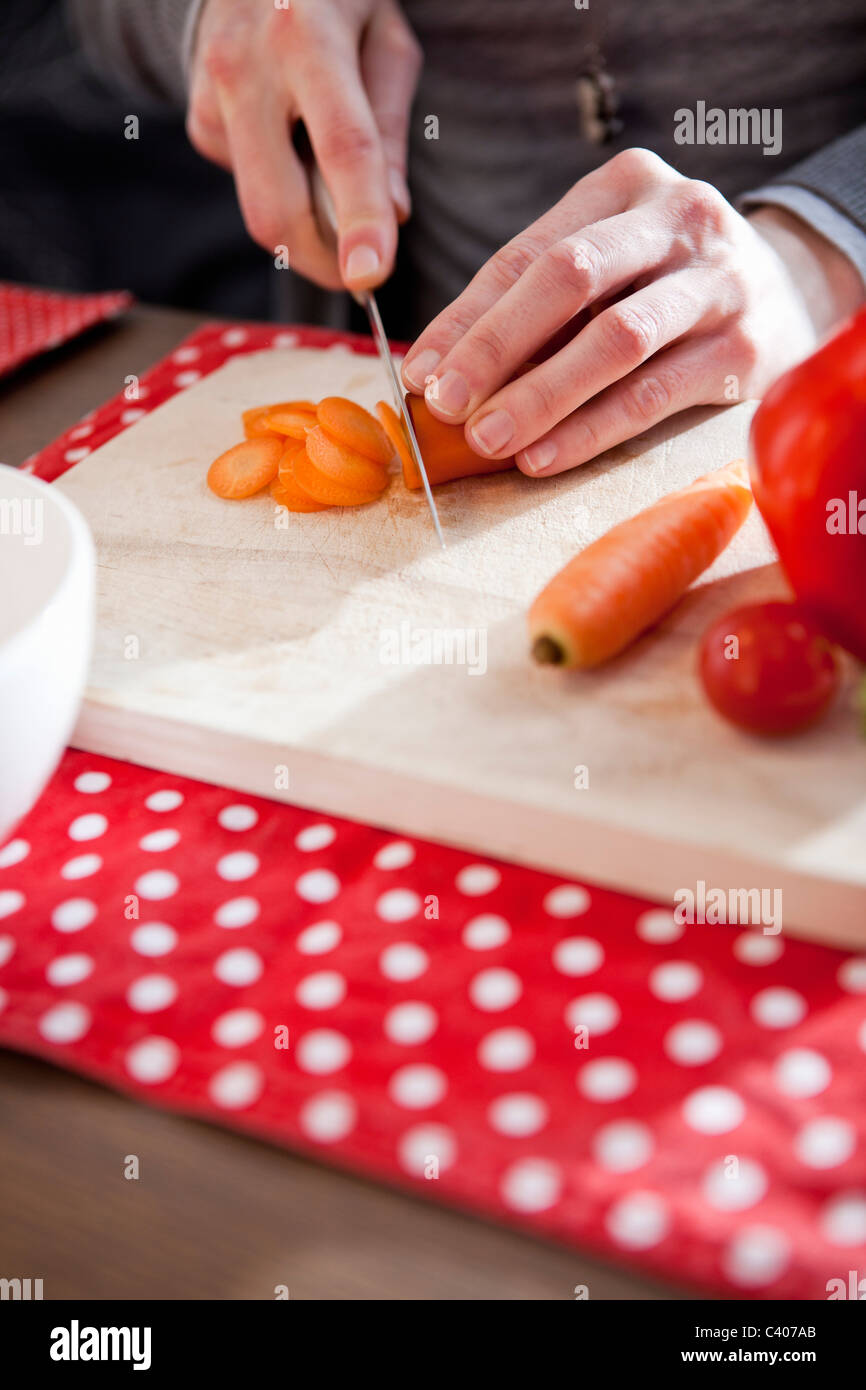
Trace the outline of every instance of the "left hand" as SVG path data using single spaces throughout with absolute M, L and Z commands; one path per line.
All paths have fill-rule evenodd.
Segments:
M 580 180 L 559 203 L 490 259 L 458 298 L 423 331 L 403 362 L 403 378 L 409 391 L 424 392 L 432 413 L 448 423 L 465 422 L 466 442 L 483 457 L 515 456 L 519 468 L 529 475 L 552 475 L 584 462 L 685 408 L 758 396 L 785 369 L 813 350 L 821 333 L 862 299 L 863 284 L 845 255 L 795 217 L 776 208 L 760 208 L 751 220 L 741 217 L 712 185 L 685 178 L 650 151 L 630 148 Z M 514 372 L 533 359 L 539 363 L 513 381 Z

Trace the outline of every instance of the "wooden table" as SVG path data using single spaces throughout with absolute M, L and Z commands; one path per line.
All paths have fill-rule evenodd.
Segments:
M 587 1285 L 591 1299 L 640 1299 L 692 1297 L 575 1253 L 381 1187 L 211 1126 L 146 1107 L 36 1060 L 0 1052 L 0 1277 L 43 1278 L 45 1299 L 271 1299 L 277 1284 L 286 1284 L 293 1299 L 570 1300 L 576 1285 Z M 190 313 L 136 307 L 122 323 L 104 328 L 33 363 L 0 385 L 0 460 L 16 466 L 82 415 L 122 389 L 125 374 L 142 372 L 202 322 Z M 124 1178 L 126 1155 L 139 1157 L 140 1180 Z

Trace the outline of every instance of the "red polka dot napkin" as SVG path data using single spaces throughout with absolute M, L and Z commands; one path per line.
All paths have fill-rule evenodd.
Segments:
M 671 1278 L 738 1296 L 826 1299 L 829 1281 L 866 1277 L 866 958 L 732 927 L 680 926 L 669 908 L 390 833 L 80 752 L 69 752 L 41 802 L 0 852 L 0 1042 L 44 1056 L 155 1103 L 237 1127 L 377 1177 Z M 291 341 L 370 351 L 370 343 L 311 330 L 211 325 L 142 378 L 138 400 L 117 399 L 68 431 L 35 462 L 47 478 L 233 353 Z
M 131 303 L 131 294 L 124 292 L 76 295 L 0 283 L 0 375 L 10 371 L 25 361 L 74 337 L 99 322 L 116 316 Z

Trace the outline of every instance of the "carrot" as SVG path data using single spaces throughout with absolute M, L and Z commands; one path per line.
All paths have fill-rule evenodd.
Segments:
M 361 490 L 326 474 L 313 462 L 305 448 L 293 458 L 292 469 L 295 481 L 299 487 L 313 499 L 326 505 L 351 506 L 361 505 L 374 500 L 381 495 L 383 488 L 378 486 L 373 489 Z
M 405 482 L 409 476 L 417 471 L 402 420 L 388 402 L 380 401 L 376 407 L 377 414 L 390 443 L 401 464 Z M 418 486 L 421 485 L 419 475 Z
M 333 396 L 322 399 L 316 409 L 318 424 L 337 442 L 383 466 L 387 466 L 392 456 L 392 450 L 381 426 L 368 411 L 347 398 Z
M 316 426 L 307 433 L 305 444 L 307 455 L 318 470 L 330 479 L 362 492 L 382 492 L 387 485 L 388 477 L 385 467 L 349 447 L 337 442 L 320 426 Z
M 280 457 L 283 450 L 283 441 L 273 436 L 262 435 L 239 443 L 222 454 L 211 464 L 207 476 L 207 484 L 218 496 L 228 499 L 238 499 L 250 496 L 266 487 L 277 475 Z
M 287 440 L 280 458 L 278 475 L 270 487 L 271 495 L 278 504 L 286 507 L 289 511 L 310 513 L 327 509 L 328 504 L 317 501 L 304 492 L 294 476 L 294 464 L 297 457 L 305 452 L 304 443 L 294 440 Z
M 242 412 L 242 419 L 245 437 L 250 438 L 263 434 L 277 432 L 269 428 L 266 422 L 266 418 L 270 413 L 275 412 L 303 410 L 311 414 L 315 414 L 315 407 L 312 403 L 303 401 L 289 401 L 278 403 L 273 403 L 251 408 Z
M 285 402 L 271 407 L 264 419 L 264 425 L 268 430 L 300 440 L 304 440 L 306 430 L 316 425 L 316 407 L 310 401 Z
M 535 599 L 528 615 L 534 660 L 570 668 L 591 668 L 613 657 L 658 620 L 679 600 L 688 587 L 722 552 L 746 518 L 752 501 L 745 463 L 741 459 L 695 481 L 689 487 L 665 496 L 641 513 L 617 525 L 574 557 Z
M 456 478 L 487 474 L 509 469 L 514 466 L 513 456 L 506 459 L 485 459 L 473 451 L 466 442 L 462 425 L 446 424 L 432 415 L 423 397 L 409 395 L 406 400 L 421 454 L 431 485 L 446 482 Z M 407 445 L 405 454 L 398 448 L 403 466 L 404 482 L 409 489 L 416 489 L 422 486 L 421 478 Z

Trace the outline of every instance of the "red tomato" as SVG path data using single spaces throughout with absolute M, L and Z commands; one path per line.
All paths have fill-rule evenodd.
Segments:
M 707 697 L 718 712 L 731 722 L 752 732 L 780 735 L 795 732 L 817 721 L 832 701 L 840 683 L 840 669 L 834 650 L 812 619 L 796 603 L 766 602 L 743 606 L 727 614 L 709 628 L 702 641 L 699 654 L 699 672 Z

